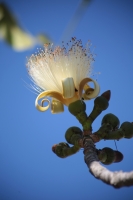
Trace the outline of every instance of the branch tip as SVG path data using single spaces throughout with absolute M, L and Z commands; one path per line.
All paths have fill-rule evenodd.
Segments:
M 104 97 L 109 101 L 111 97 L 111 92 L 112 91 L 108 90 L 101 95 L 102 96 Z

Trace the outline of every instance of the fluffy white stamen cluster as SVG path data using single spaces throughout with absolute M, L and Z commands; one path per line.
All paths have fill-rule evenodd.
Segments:
M 28 72 L 32 80 L 37 87 L 36 88 L 40 88 L 42 90 L 52 90 L 57 91 L 62 93 L 62 80 L 69 77 L 72 77 L 74 81 L 75 87 L 78 91 L 79 84 L 84 78 L 89 77 L 90 77 L 92 70 L 92 65 L 91 65 L 94 58 L 90 50 L 90 44 L 89 42 L 87 43 L 85 48 L 83 48 L 81 40 L 76 40 L 76 38 L 72 38 L 70 42 L 68 43 L 67 44 L 67 49 L 63 44 L 62 47 L 56 47 L 54 48 L 50 46 L 45 46 L 44 50 L 42 50 L 36 55 L 32 55 L 29 59 L 27 65 Z M 41 91 L 38 89 L 39 93 Z

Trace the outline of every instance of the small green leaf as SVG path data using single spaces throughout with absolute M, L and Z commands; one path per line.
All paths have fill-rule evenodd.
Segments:
M 36 44 L 39 43 L 49 43 L 50 41 L 46 35 L 42 34 L 36 37 L 34 37 L 30 34 L 22 29 L 17 21 L 17 20 L 10 11 L 5 4 L 1 3 L 0 6 L 0 37 L 6 41 L 9 45 L 11 45 L 14 50 L 19 51 L 23 51 L 32 47 Z
M 16 18 L 13 15 L 9 10 L 5 4 L 1 3 L 0 6 L 0 34 L 1 38 L 2 38 L 10 45 L 16 50 L 19 51 L 26 50 L 24 49 L 30 48 L 35 44 L 35 40 L 31 35 L 27 33 L 23 30 L 22 29 L 17 22 Z

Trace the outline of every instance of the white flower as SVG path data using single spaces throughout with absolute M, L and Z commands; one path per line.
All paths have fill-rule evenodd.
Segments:
M 97 96 L 99 92 L 99 88 L 97 82 L 87 77 L 90 77 L 92 70 L 92 62 L 94 59 L 92 54 L 90 50 L 90 42 L 87 43 L 85 48 L 83 48 L 81 40 L 76 40 L 76 38 L 72 38 L 72 40 L 67 45 L 67 49 L 64 45 L 61 47 L 58 46 L 54 48 L 49 45 L 45 45 L 45 49 L 40 51 L 37 55 L 32 55 L 29 59 L 27 64 L 28 72 L 32 80 L 38 89 L 38 91 L 44 91 L 39 96 L 37 100 L 47 95 L 55 98 L 62 102 L 63 104 L 68 105 L 72 102 L 81 98 L 84 96 L 85 99 L 93 98 Z M 90 81 L 94 82 L 95 90 L 91 89 L 86 83 Z M 87 96 L 87 92 L 84 94 L 82 94 L 82 89 L 88 89 L 88 87 L 91 92 L 90 96 Z M 47 110 L 38 105 L 36 101 L 36 106 L 39 110 L 43 111 Z

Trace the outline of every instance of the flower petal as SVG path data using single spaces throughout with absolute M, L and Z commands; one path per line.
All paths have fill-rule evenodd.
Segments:
M 62 80 L 63 93 L 63 97 L 66 99 L 67 98 L 72 98 L 75 94 L 75 88 L 74 81 L 72 77 L 67 77 L 67 78 Z
M 64 105 L 65 103 L 65 102 L 63 98 L 61 93 L 54 91 L 48 90 L 46 91 L 45 91 L 39 94 L 36 99 L 35 101 L 35 105 L 38 110 L 43 112 L 47 110 L 48 110 L 48 109 L 50 106 L 50 102 L 47 98 L 46 100 L 44 97 L 48 97 L 47 96 L 56 98 L 57 99 L 63 103 Z M 42 102 L 45 101 L 43 102 L 47 101 L 49 103 L 48 106 L 43 107 L 43 105 L 39 105 L 38 101 L 41 99 L 43 98 L 45 99 L 42 100 Z
M 97 97 L 100 91 L 100 88 L 97 82 L 94 80 L 90 78 L 86 78 L 84 79 L 80 82 L 79 89 L 79 97 L 82 98 L 83 96 L 84 100 L 87 100 Z M 94 89 L 92 88 L 88 85 L 86 84 L 89 82 L 93 82 L 94 84 Z M 83 90 L 85 90 L 85 93 L 82 94 Z
M 51 112 L 54 114 L 64 112 L 64 108 L 63 104 L 59 101 L 55 99 L 52 99 L 51 106 Z
M 72 98 L 64 99 L 61 93 L 60 93 L 56 91 L 48 90 L 46 91 L 45 91 L 39 94 L 36 99 L 35 102 L 35 106 L 38 110 L 43 112 L 47 110 L 48 110 L 48 109 L 50 106 L 50 102 L 47 98 L 46 100 L 45 97 L 52 97 L 57 100 L 61 102 L 63 104 L 67 106 L 71 103 L 77 100 L 79 100 L 79 97 L 76 91 L 74 95 Z M 48 106 L 43 107 L 43 105 L 39 105 L 38 101 L 41 99 L 43 99 L 42 102 L 42 103 L 46 101 L 49 102 Z

